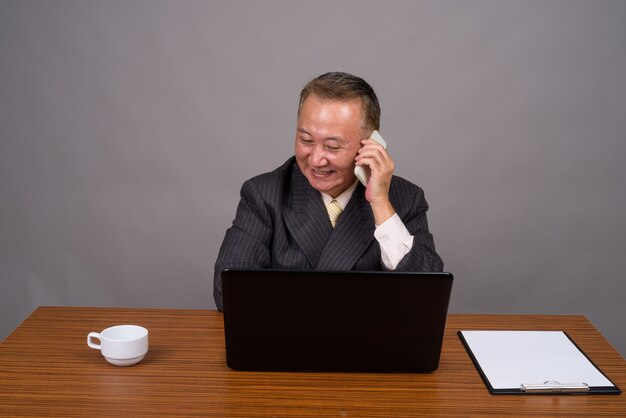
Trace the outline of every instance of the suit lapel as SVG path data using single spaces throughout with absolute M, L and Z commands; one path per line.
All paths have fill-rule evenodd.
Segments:
M 364 187 L 359 183 L 352 197 L 340 218 L 327 243 L 317 263 L 316 270 L 350 270 L 367 249 L 374 239 L 374 232 L 375 226 L 371 207 L 365 198 Z
M 298 244 L 313 268 L 317 266 L 332 230 L 320 193 L 311 186 L 294 161 L 290 177 L 291 187 L 286 185 L 283 199 L 284 219 L 286 226 Z

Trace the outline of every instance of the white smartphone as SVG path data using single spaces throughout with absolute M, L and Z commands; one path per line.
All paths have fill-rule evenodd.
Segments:
M 366 187 L 369 180 L 370 175 L 370 171 L 369 167 L 365 166 L 356 166 L 354 171 L 356 176 L 361 182 Z M 370 139 L 374 140 L 380 144 L 386 149 L 387 145 L 385 141 L 378 131 L 374 130 L 370 136 Z

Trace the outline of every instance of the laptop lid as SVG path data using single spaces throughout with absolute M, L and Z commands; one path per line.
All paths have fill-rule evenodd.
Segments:
M 282 371 L 413 372 L 430 372 L 438 367 L 453 277 L 450 273 L 281 271 L 271 270 L 224 270 L 222 274 L 224 321 L 227 363 L 230 368 L 238 370 Z

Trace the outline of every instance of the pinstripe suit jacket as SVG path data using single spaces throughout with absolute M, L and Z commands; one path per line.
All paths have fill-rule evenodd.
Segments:
M 292 157 L 283 165 L 274 171 L 257 176 L 245 182 L 241 190 L 241 197 L 233 224 L 227 231 L 215 264 L 214 285 L 214 298 L 218 309 L 222 310 L 221 271 L 226 268 L 259 269 L 380 271 L 387 269 L 382 262 L 379 245 L 374 236 L 375 224 L 371 207 L 365 197 L 365 188 L 359 183 L 335 228 L 332 227 L 320 193 L 312 187 Z M 421 188 L 397 176 L 393 176 L 389 194 L 392 205 L 414 238 L 413 247 L 397 266 L 396 271 L 442 271 L 443 263 L 435 250 L 433 238 L 428 229 L 426 214 L 428 206 Z

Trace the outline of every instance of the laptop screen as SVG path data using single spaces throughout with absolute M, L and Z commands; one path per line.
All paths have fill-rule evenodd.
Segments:
M 297 371 L 427 372 L 435 370 L 438 366 L 453 277 L 450 273 L 279 271 L 273 270 L 226 270 L 222 272 L 225 334 L 228 367 L 241 370 Z

